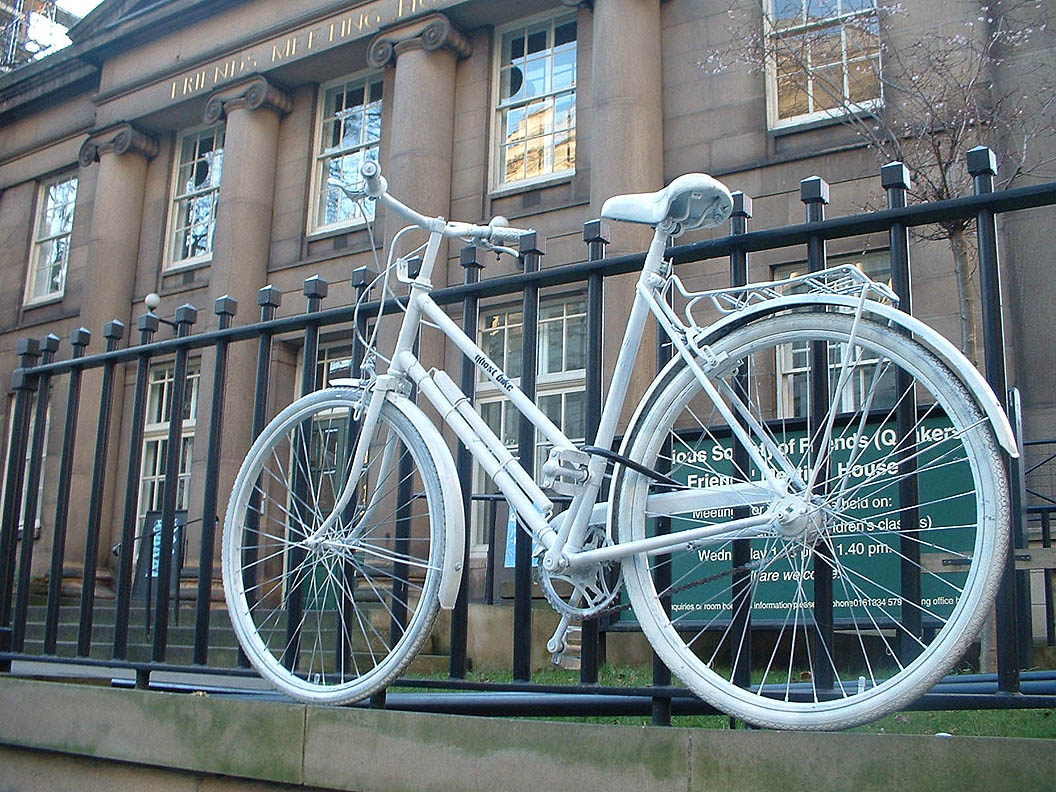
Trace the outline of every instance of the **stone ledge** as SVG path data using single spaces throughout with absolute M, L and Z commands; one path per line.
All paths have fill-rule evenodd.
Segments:
M 1050 740 L 825 733 L 820 734 L 668 729 L 438 715 L 373 710 L 311 707 L 273 701 L 124 690 L 0 677 L 0 745 L 23 750 L 21 765 L 39 758 L 39 778 L 47 778 L 55 754 L 131 765 L 173 769 L 173 789 L 185 782 L 188 773 L 309 787 L 377 792 L 395 790 L 532 790 L 548 788 L 642 792 L 650 790 L 766 790 L 857 791 L 1046 789 L 1056 774 L 1056 753 Z

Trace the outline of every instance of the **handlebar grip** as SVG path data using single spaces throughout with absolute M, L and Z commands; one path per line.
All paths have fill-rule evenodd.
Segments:
M 369 197 L 377 198 L 384 194 L 387 188 L 387 182 L 381 174 L 380 165 L 374 161 L 368 160 L 361 165 L 360 174 L 364 181 L 365 185 L 365 191 Z
M 526 234 L 532 233 L 532 231 L 506 226 L 490 226 L 491 230 L 489 237 L 489 241 L 494 244 L 516 246 L 519 242 L 520 238 Z

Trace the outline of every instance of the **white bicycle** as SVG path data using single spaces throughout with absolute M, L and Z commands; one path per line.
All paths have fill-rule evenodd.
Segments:
M 655 227 L 593 444 L 577 447 L 432 300 L 430 278 L 444 237 L 503 251 L 523 233 L 494 221 L 486 227 L 425 217 L 392 198 L 375 162 L 363 166 L 364 195 L 429 233 L 419 273 L 408 274 L 405 259 L 391 260 L 380 277 L 386 288 L 392 273 L 409 287 L 401 328 L 386 370 L 377 374 L 377 323 L 370 337 L 362 378 L 336 380 L 284 408 L 253 443 L 235 482 L 224 525 L 223 574 L 227 603 L 238 638 L 252 664 L 280 690 L 301 701 L 336 704 L 362 699 L 384 687 L 406 668 L 429 635 L 439 607 L 453 608 L 462 574 L 466 520 L 452 456 L 440 432 L 410 396 L 416 388 L 495 482 L 539 547 L 538 583 L 562 618 L 549 647 L 559 653 L 571 621 L 630 609 L 658 655 L 693 692 L 720 709 L 761 727 L 827 729 L 852 726 L 904 707 L 938 681 L 963 656 L 991 608 L 1009 535 L 1008 493 L 1000 447 L 1017 454 L 1011 427 L 983 378 L 944 337 L 896 308 L 892 291 L 848 265 L 782 281 L 704 292 L 689 292 L 663 256 L 668 240 L 684 231 L 724 223 L 733 205 L 726 187 L 704 174 L 685 174 L 657 193 L 611 197 L 602 215 Z M 413 349 L 423 324 L 437 328 L 485 374 L 552 447 L 539 483 L 519 464 L 446 373 L 424 368 Z M 649 314 L 675 351 L 634 412 L 617 453 L 610 451 Z M 568 508 L 555 514 L 552 494 L 572 496 Z M 707 311 L 718 319 L 703 326 L 693 318 Z

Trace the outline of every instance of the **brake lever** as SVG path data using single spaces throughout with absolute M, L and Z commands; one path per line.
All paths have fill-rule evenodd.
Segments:
M 516 258 L 519 256 L 519 251 L 511 248 L 495 244 L 483 239 L 482 240 L 478 240 L 477 245 L 491 251 L 496 253 L 497 259 L 502 253 L 506 253 Z

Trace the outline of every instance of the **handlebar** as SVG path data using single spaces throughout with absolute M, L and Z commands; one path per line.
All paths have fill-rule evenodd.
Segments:
M 509 225 L 505 218 L 498 216 L 494 218 L 485 226 L 460 222 L 447 222 L 441 217 L 427 217 L 408 207 L 389 194 L 387 182 L 381 174 L 380 166 L 375 161 L 365 161 L 360 168 L 360 174 L 364 181 L 366 195 L 413 223 L 427 230 L 441 233 L 444 237 L 458 238 L 487 247 L 504 249 L 512 253 L 517 252 L 507 249 L 506 245 L 517 245 L 521 237 L 534 231 L 515 228 Z

